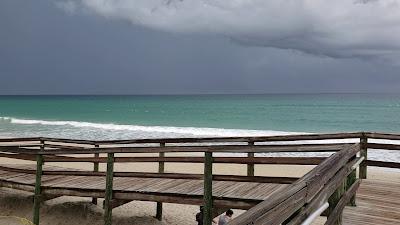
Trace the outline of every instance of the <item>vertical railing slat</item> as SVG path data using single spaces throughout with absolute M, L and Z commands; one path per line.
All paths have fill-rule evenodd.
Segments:
M 213 206 L 212 187 L 213 159 L 212 152 L 205 152 L 204 174 L 204 198 L 203 225 L 212 225 L 212 210 Z
M 338 188 L 332 195 L 328 200 L 329 205 L 328 212 L 328 219 L 330 215 L 333 212 L 341 198 L 343 197 L 341 196 L 345 193 L 346 181 L 345 179 Z M 342 223 L 342 213 L 340 213 L 340 215 L 336 218 L 335 219 L 334 225 L 341 225 Z
M 111 202 L 113 195 L 113 180 L 114 160 L 114 153 L 108 153 L 107 162 L 106 184 L 104 207 L 105 212 L 104 213 L 104 224 L 107 225 L 111 225 L 112 223 L 112 209 Z
M 94 162 L 93 167 L 93 171 L 95 172 L 99 172 L 99 162 Z M 92 203 L 97 205 L 98 201 L 97 202 L 97 198 L 92 198 Z M 95 159 L 98 159 L 99 157 L 99 153 L 95 153 L 94 156 Z M 97 148 L 100 146 L 97 144 L 95 144 L 95 148 Z
M 356 174 L 356 170 L 353 170 L 348 176 L 346 182 L 346 190 L 347 190 L 355 183 L 357 179 Z M 348 205 L 352 206 L 356 206 L 356 195 L 355 195 L 353 196 L 352 196 L 350 200 Z
M 36 157 L 36 162 L 37 164 L 36 169 L 36 173 L 35 190 L 34 197 L 33 216 L 33 222 L 35 225 L 39 225 L 40 214 L 41 194 L 41 180 L 43 172 L 43 165 L 44 161 L 43 159 L 43 155 L 39 154 L 37 154 Z M 41 146 L 40 148 L 42 152 L 44 149 L 44 141 L 41 141 Z
M 360 179 L 367 179 L 367 146 L 368 140 L 365 134 L 363 133 L 360 139 L 360 156 L 363 157 L 364 157 L 364 161 L 361 164 L 359 168 L 359 175 Z
M 162 202 L 157 202 L 156 215 L 156 219 L 160 221 L 162 220 L 162 215 L 163 207 Z M 158 172 L 160 173 L 164 173 L 165 169 L 165 163 L 162 161 L 160 161 L 159 164 Z M 160 152 L 159 155 L 160 158 L 164 158 L 165 157 L 165 153 L 164 152 Z M 165 143 L 160 143 L 160 147 L 165 147 Z
M 247 166 L 247 176 L 254 176 L 254 163 L 248 163 Z M 254 159 L 254 153 L 252 152 L 248 153 L 247 152 L 248 158 L 249 159 Z M 250 146 L 253 146 L 254 144 L 254 142 L 248 142 L 249 147 Z

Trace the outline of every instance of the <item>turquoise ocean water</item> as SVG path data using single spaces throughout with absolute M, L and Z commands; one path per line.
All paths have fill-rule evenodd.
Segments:
M 375 131 L 400 133 L 400 95 L 374 94 L 335 94 L 289 95 L 212 95 L 190 96 L 0 96 L 0 137 L 32 137 L 39 136 L 97 140 L 172 137 L 240 136 L 269 135 L 281 135 L 299 133 L 314 133 L 360 131 Z M 369 151 L 369 158 L 387 161 L 400 161 L 400 151 Z
M 400 95 L 378 94 L 314 94 L 294 95 L 210 95 L 188 96 L 0 96 L 0 136 L 14 137 L 19 136 L 43 136 L 73 138 L 102 139 L 117 139 L 163 137 L 215 136 L 266 135 L 282 134 L 295 132 L 306 133 L 356 131 L 367 131 L 400 132 Z

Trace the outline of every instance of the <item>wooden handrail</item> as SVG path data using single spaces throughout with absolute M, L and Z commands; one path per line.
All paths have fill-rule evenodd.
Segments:
M 194 138 L 174 138 L 152 139 L 144 139 L 122 140 L 93 141 L 85 140 L 64 139 L 58 138 L 49 138 L 43 137 L 42 140 L 53 142 L 59 142 L 81 144 L 87 144 L 91 145 L 96 144 L 108 145 L 119 144 L 128 144 L 151 143 L 201 143 L 224 142 L 260 142 L 283 141 L 291 141 L 314 140 L 343 139 L 359 138 L 362 132 L 350 132 L 348 133 L 338 133 L 316 134 L 304 134 L 290 135 L 268 136 L 259 136 L 255 137 L 253 136 L 231 137 L 216 137 Z
M 305 204 L 311 202 L 314 198 L 335 174 L 347 165 L 349 165 L 348 161 L 356 155 L 359 150 L 359 144 L 354 144 L 332 155 L 300 179 L 278 194 L 265 201 L 259 204 L 241 215 L 229 223 L 229 225 L 265 224 L 279 224 L 283 222 L 291 215 L 301 208 Z M 355 164 L 357 162 L 353 160 Z
M 19 142 L 36 141 L 57 142 L 73 144 L 83 144 L 92 145 L 99 144 L 103 145 L 126 144 L 160 143 L 202 143 L 225 142 L 242 142 L 246 143 L 251 142 L 261 142 L 284 141 L 293 141 L 316 140 L 348 139 L 355 138 L 359 138 L 362 132 L 350 132 L 348 133 L 337 133 L 315 134 L 302 134 L 290 135 L 268 136 L 259 136 L 255 137 L 253 136 L 231 137 L 216 137 L 194 138 L 174 138 L 152 139 L 143 139 L 121 140 L 107 140 L 103 141 L 87 140 L 72 139 L 58 138 L 40 137 L 18 138 L 0 138 L 0 143 L 5 142 Z M 390 134 L 395 136 L 400 139 L 400 135 Z M 371 133 L 371 135 L 379 135 L 376 133 Z
M 66 147 L 54 149 L 45 149 L 41 151 L 38 149 L 32 149 L 16 146 L 10 146 L 4 147 L 0 146 L 0 152 L 20 153 L 31 154 L 55 155 L 60 154 L 82 154 L 105 153 L 150 153 L 173 152 L 212 152 L 245 153 L 251 152 L 255 153 L 278 152 L 333 152 L 338 151 L 348 144 L 338 143 L 340 144 L 303 144 L 281 145 L 273 144 L 275 145 L 218 145 L 196 146 L 176 146 L 154 147 L 103 147 L 95 148 L 91 147 L 87 148 L 72 148 Z

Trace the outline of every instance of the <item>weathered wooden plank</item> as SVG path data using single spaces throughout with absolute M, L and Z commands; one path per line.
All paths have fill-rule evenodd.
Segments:
M 59 138 L 55 138 L 43 137 L 39 139 L 46 141 L 47 142 L 59 142 L 63 143 L 78 144 L 84 144 L 91 145 L 100 144 L 95 141 L 85 140 L 69 139 Z
M 35 155 L 40 151 L 39 149 L 25 148 L 17 146 L 0 146 L 0 152 L 15 153 L 22 154 L 26 154 Z
M 0 153 L 0 157 L 9 158 L 25 160 L 32 161 L 36 161 L 36 157 L 34 155 L 24 154 L 12 154 Z
M 39 154 L 49 155 L 62 154 L 82 154 L 105 153 L 148 153 L 171 152 L 222 152 L 239 153 L 252 152 L 256 153 L 277 152 L 333 152 L 338 151 L 348 144 L 297 144 L 295 145 L 256 145 L 252 146 L 244 145 L 225 145 L 203 146 L 169 146 L 161 148 L 159 147 L 109 147 L 95 148 L 77 149 L 61 148 L 53 150 L 48 150 L 39 152 Z M 19 148 L 19 150 L 27 150 L 24 148 Z
M 46 143 L 45 146 L 44 146 L 46 150 L 49 149 L 55 149 L 62 148 L 66 147 L 64 148 L 75 149 L 83 149 L 86 147 L 81 146 L 77 146 L 67 145 L 65 145 L 69 143 L 56 144 L 52 144 Z
M 368 166 L 384 167 L 387 168 L 395 168 L 400 169 L 400 163 L 396 162 L 387 162 L 381 161 L 367 160 L 367 162 L 366 162 Z
M 367 143 L 367 148 L 374 149 L 392 150 L 400 150 L 400 145 L 396 144 L 388 144 L 372 143 Z
M 377 139 L 381 139 L 396 140 L 400 140 L 400 134 L 393 134 L 385 133 L 369 132 L 363 132 L 367 138 Z
M 250 159 L 242 157 L 214 157 L 214 163 L 241 164 L 274 164 L 297 165 L 317 165 L 321 162 L 327 158 L 325 157 L 255 157 Z M 164 162 L 187 163 L 204 163 L 204 157 L 187 157 L 115 157 L 115 163 L 136 162 Z M 106 163 L 107 159 L 106 157 L 92 158 L 94 157 L 81 157 L 49 156 L 45 156 L 45 162 L 89 162 Z
M 26 138 L 0 138 L 0 143 L 9 142 L 30 142 L 39 141 L 42 139 L 39 137 L 30 137 Z

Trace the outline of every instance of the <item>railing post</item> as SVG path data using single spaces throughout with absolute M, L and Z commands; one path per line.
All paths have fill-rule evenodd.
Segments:
M 111 225 L 112 223 L 112 209 L 111 202 L 113 195 L 113 180 L 114 160 L 114 153 L 108 153 L 107 162 L 107 166 L 106 185 L 105 195 L 104 206 L 105 211 L 104 214 L 104 224 L 107 225 Z
M 162 220 L 162 216 L 163 208 L 162 202 L 157 202 L 156 215 L 156 219 L 160 221 Z M 160 173 L 164 173 L 165 169 L 165 163 L 163 161 L 159 161 L 159 165 L 158 172 Z M 160 158 L 164 158 L 165 157 L 165 153 L 164 152 L 160 152 L 159 155 Z M 160 147 L 165 147 L 165 143 L 160 143 Z
M 367 179 L 367 145 L 368 141 L 366 136 L 365 133 L 362 133 L 362 135 L 360 139 L 360 157 L 364 157 L 364 161 L 361 164 L 359 168 L 359 175 L 360 179 Z
M 329 217 L 336 207 L 342 196 L 345 192 L 345 184 L 346 180 L 344 180 L 338 188 L 332 195 L 328 200 L 329 205 L 328 212 L 328 219 Z M 342 213 L 340 213 L 340 214 L 335 220 L 334 225 L 341 225 L 342 223 Z
M 34 197 L 33 216 L 33 222 L 35 225 L 39 225 L 40 210 L 41 198 L 41 179 L 43 172 L 43 165 L 44 161 L 43 159 L 43 155 L 39 154 L 37 154 L 36 157 L 36 164 L 37 162 L 36 171 L 35 191 Z M 42 144 L 40 148 L 41 151 L 44 150 L 44 141 L 41 141 L 41 145 Z
M 247 166 L 247 176 L 254 176 L 254 163 L 248 163 Z M 253 152 L 248 152 L 250 153 L 247 153 L 249 161 L 250 160 L 254 159 L 254 154 Z M 249 146 L 253 146 L 254 144 L 254 142 L 248 142 L 248 144 Z
M 356 174 L 356 170 L 354 169 L 348 176 L 346 182 L 346 190 L 347 190 L 355 183 L 357 179 Z M 356 206 L 356 195 L 355 195 L 353 196 L 352 196 L 350 200 L 348 205 L 352 206 Z
M 94 172 L 98 172 L 99 170 L 99 162 L 94 162 L 93 166 L 93 170 Z M 92 203 L 97 205 L 98 201 L 97 202 L 97 198 L 92 198 Z M 94 159 L 98 159 L 99 157 L 99 153 L 95 153 L 94 155 Z M 99 148 L 99 145 L 97 144 L 95 144 L 95 148 Z
M 212 152 L 205 152 L 204 174 L 204 198 L 203 225 L 212 225 L 212 210 L 213 206 L 212 187 L 212 181 L 213 159 Z

